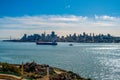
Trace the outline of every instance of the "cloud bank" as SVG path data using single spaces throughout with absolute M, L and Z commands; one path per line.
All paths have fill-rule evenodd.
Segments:
M 57 32 L 58 35 L 64 35 L 72 33 L 74 33 L 74 32 L 79 34 L 83 32 L 90 33 L 97 33 L 95 34 L 101 33 L 105 34 L 109 33 L 113 35 L 120 36 L 119 29 L 120 31 L 120 19 L 119 17 L 107 16 L 108 15 L 99 16 L 95 15 L 94 17 L 81 16 L 69 15 L 43 15 L 39 16 L 30 16 L 14 17 L 6 17 L 0 18 L 0 33 L 1 31 L 0 37 L 5 36 L 10 36 L 10 35 L 14 36 L 15 34 L 19 34 L 16 36 L 23 35 L 25 33 L 31 34 L 35 33 L 39 33 L 44 31 L 49 32 L 53 31 Z

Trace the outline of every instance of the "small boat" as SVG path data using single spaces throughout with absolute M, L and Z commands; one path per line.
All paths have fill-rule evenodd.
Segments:
M 57 45 L 57 43 L 55 42 L 36 42 L 37 45 Z
M 69 44 L 69 46 L 73 46 L 73 44 Z

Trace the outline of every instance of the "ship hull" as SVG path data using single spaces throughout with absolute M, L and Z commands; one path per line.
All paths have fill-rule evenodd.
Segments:
M 36 42 L 37 45 L 57 45 L 57 43 L 45 42 Z

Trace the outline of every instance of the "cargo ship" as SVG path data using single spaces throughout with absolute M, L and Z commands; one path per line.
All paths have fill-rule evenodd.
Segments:
M 57 45 L 56 41 L 55 43 L 51 42 L 50 42 L 36 42 L 37 45 Z
M 57 42 L 56 41 L 50 42 L 41 42 L 37 41 L 36 44 L 39 45 L 57 45 Z

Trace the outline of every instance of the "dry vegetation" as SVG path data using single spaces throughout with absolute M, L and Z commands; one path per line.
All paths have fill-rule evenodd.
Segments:
M 30 62 L 32 63 L 26 63 L 23 65 L 19 65 L 4 63 L 0 63 L 0 73 L 4 73 L 17 75 L 25 78 L 31 80 L 92 80 L 90 79 L 83 78 L 77 74 L 72 72 L 73 71 L 67 71 L 57 68 L 51 67 L 48 65 L 43 64 L 43 65 L 38 64 L 34 62 Z

